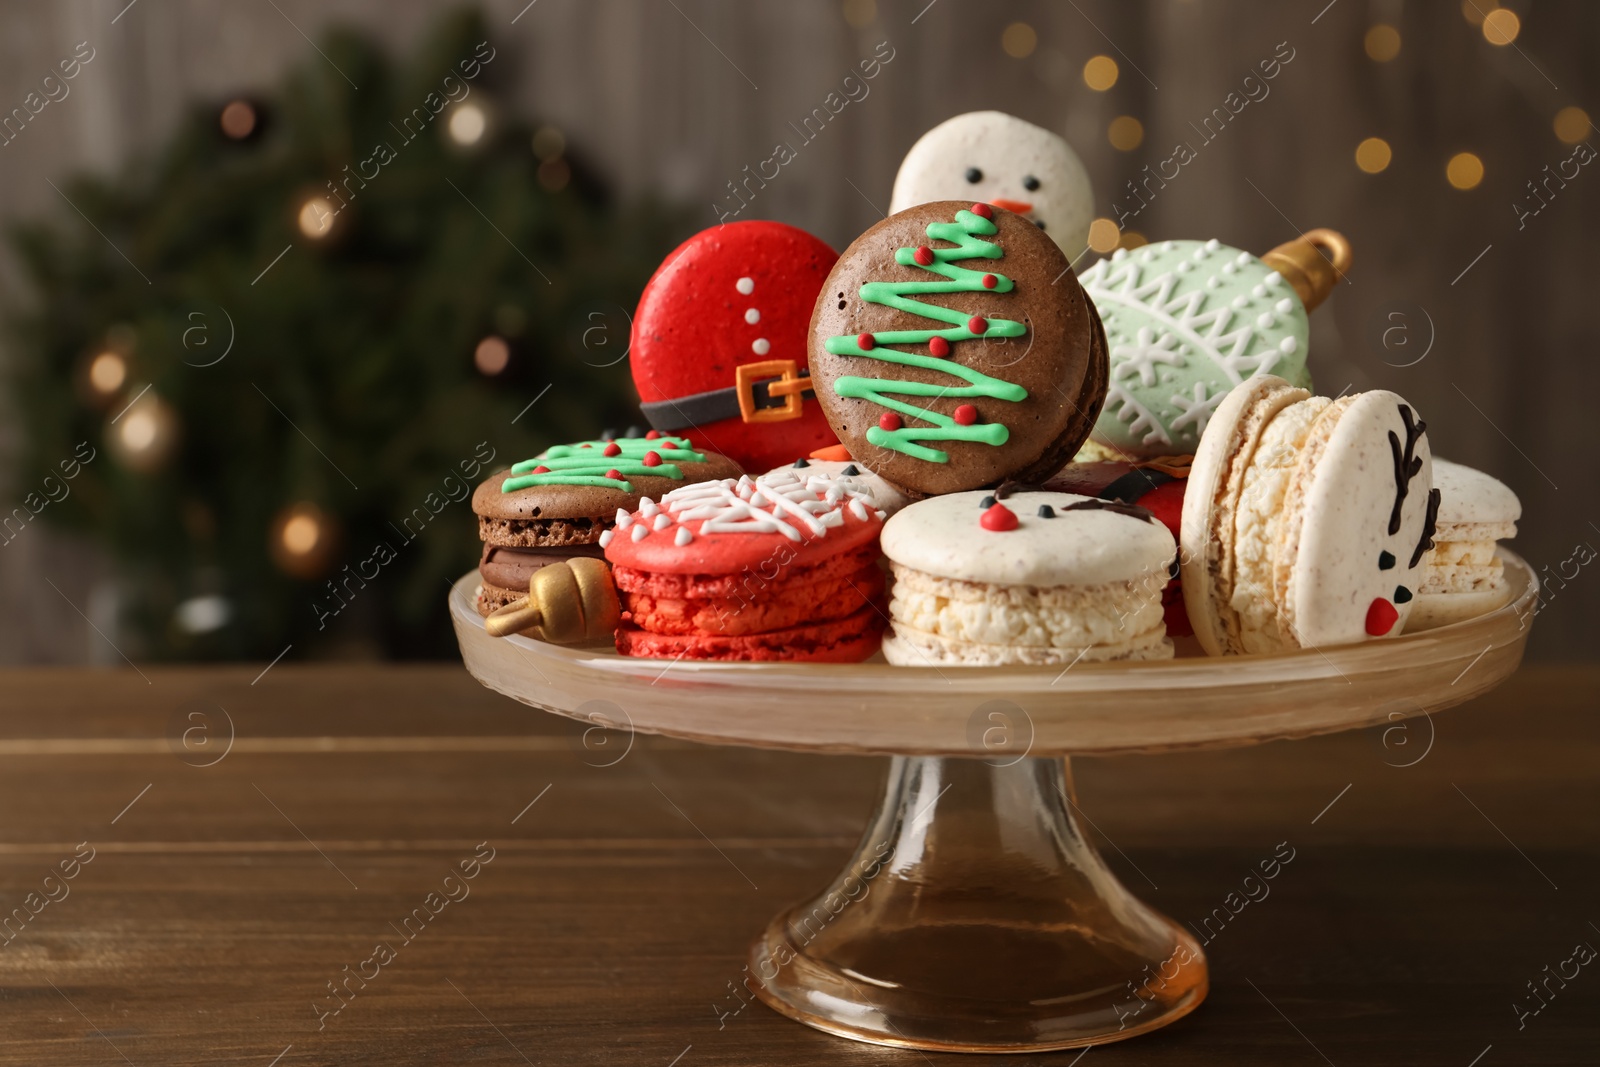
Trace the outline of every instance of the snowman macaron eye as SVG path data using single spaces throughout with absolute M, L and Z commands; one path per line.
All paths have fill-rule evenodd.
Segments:
M 1022 182 L 1024 189 L 1030 192 L 1036 191 L 1041 187 L 1041 183 L 1039 179 L 1032 175 L 1026 175 Z
M 978 167 L 969 167 L 965 173 L 965 177 L 968 182 L 974 184 L 982 181 L 983 177 L 983 172 Z

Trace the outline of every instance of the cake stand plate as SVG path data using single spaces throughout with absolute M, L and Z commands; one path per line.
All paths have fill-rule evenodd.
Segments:
M 893 756 L 883 799 L 851 861 L 822 893 L 776 917 L 751 948 L 744 984 L 774 1010 L 822 1030 L 861 1041 L 938 1051 L 1011 1052 L 1062 1049 L 1126 1038 L 1172 1022 L 1197 1007 L 1207 992 L 1207 967 L 1197 940 L 1130 894 L 1107 869 L 1072 817 L 1076 806 L 1066 757 L 1242 745 L 1396 722 L 1464 702 L 1500 683 L 1518 667 L 1538 584 L 1524 560 L 1500 549 L 1513 596 L 1506 606 L 1472 620 L 1400 638 L 1289 654 L 1038 668 L 895 667 L 884 664 L 732 664 L 626 658 L 605 647 L 561 647 L 520 637 L 490 638 L 474 606 L 476 573 L 456 582 L 449 603 L 465 666 L 484 686 L 530 705 L 595 725 L 717 744 Z

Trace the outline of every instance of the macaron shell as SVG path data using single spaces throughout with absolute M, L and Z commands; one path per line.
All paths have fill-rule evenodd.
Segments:
M 807 339 L 813 304 L 838 256 L 826 243 L 800 229 L 772 221 L 736 221 L 700 232 L 675 249 L 655 272 L 641 295 L 631 331 L 630 367 L 641 402 L 660 402 L 734 386 L 737 366 L 774 360 L 792 360 L 798 369 L 808 367 Z M 805 399 L 798 419 L 747 423 L 737 416 L 674 432 L 683 433 L 753 470 L 766 469 L 836 441 L 817 402 Z
M 1252 254 L 1211 241 L 1174 240 L 1155 243 L 1133 251 L 1121 250 L 1087 269 L 1080 278 L 1103 319 L 1110 346 L 1110 376 L 1105 407 L 1094 428 L 1094 439 L 1132 455 L 1167 455 L 1195 452 L 1211 414 L 1230 390 L 1249 378 L 1272 373 L 1298 383 L 1305 378 L 1310 323 L 1300 298 L 1276 271 Z
M 811 359 L 818 396 L 840 441 L 871 470 L 910 495 L 936 494 L 999 484 L 1003 479 L 1041 480 L 1069 460 L 1092 427 L 1103 402 L 1107 359 L 1103 330 L 1059 247 L 1024 218 L 1001 208 L 989 208 L 997 233 L 980 238 L 1003 249 L 1001 258 L 951 260 L 960 269 L 991 271 L 1012 281 L 1012 290 L 921 294 L 921 302 L 955 310 L 972 317 L 1021 323 L 1027 331 L 1016 338 L 981 337 L 949 342 L 946 355 L 934 356 L 928 343 L 885 346 L 968 368 L 1026 391 L 1023 400 L 941 394 L 938 390 L 967 387 L 967 381 L 942 369 L 893 363 L 862 355 L 837 355 L 825 351 L 829 338 L 951 328 L 949 323 L 860 297 L 864 283 L 936 283 L 943 280 L 923 267 L 897 263 L 896 250 L 950 245 L 927 235 L 928 226 L 948 224 L 973 206 L 971 202 L 948 201 L 920 205 L 889 217 L 864 233 L 843 254 L 818 298 L 811 329 Z M 846 376 L 936 387 L 931 396 L 884 391 L 890 397 L 956 420 L 958 407 L 972 407 L 977 423 L 1002 425 L 1008 430 L 1004 443 L 932 439 L 920 442 L 947 455 L 944 461 L 924 458 L 867 440 L 887 415 L 909 426 L 928 425 L 913 415 L 902 415 L 865 397 L 841 395 L 835 383 Z
M 1464 524 L 1514 524 L 1521 516 L 1521 501 L 1510 488 L 1494 477 L 1471 467 L 1436 457 L 1433 462 L 1434 486 L 1442 491 L 1438 519 L 1442 532 L 1447 525 Z
M 472 499 L 473 512 L 483 518 L 520 520 L 533 519 L 610 518 L 618 509 L 631 510 L 646 496 L 657 498 L 685 485 L 701 481 L 738 477 L 743 471 L 736 462 L 720 454 L 697 449 L 705 458 L 705 462 L 677 462 L 683 477 L 632 476 L 627 479 L 631 489 L 627 491 L 613 487 L 555 484 L 534 486 L 507 493 L 501 489 L 505 481 L 515 476 L 508 470 L 498 472 L 477 486 Z
M 1257 442 L 1272 417 L 1290 405 L 1310 398 L 1310 394 L 1273 375 L 1251 379 L 1226 396 L 1209 422 L 1190 467 L 1181 513 L 1180 552 L 1181 583 L 1186 610 L 1197 640 L 1209 655 L 1224 655 L 1234 650 L 1238 629 L 1228 602 L 1232 583 L 1232 548 L 1235 514 L 1245 471 L 1254 455 Z
M 615 634 L 617 652 L 634 657 L 736 661 L 860 662 L 878 650 L 884 621 L 874 607 L 868 607 L 848 617 L 827 623 L 806 625 L 765 633 L 738 635 L 682 634 L 658 634 L 624 623 Z
M 986 493 L 979 491 L 933 497 L 914 503 L 889 519 L 882 532 L 882 550 L 894 563 L 938 577 L 997 585 L 1048 586 L 1096 586 L 1136 580 L 1156 570 L 1165 574 L 1176 552 L 1172 535 L 1158 521 L 1130 516 L 1100 507 L 1103 502 L 1076 494 L 1035 491 L 1009 493 L 1001 503 L 1016 515 L 1016 528 L 992 531 L 980 525 Z M 1056 513 L 1052 519 L 1038 516 L 1040 506 L 1049 505 Z M 1093 509 L 1068 510 L 1072 505 L 1088 503 Z
M 1405 452 L 1408 433 L 1401 409 L 1411 412 L 1414 424 L 1421 418 L 1397 393 L 1379 390 L 1360 394 L 1342 412 L 1331 406 L 1313 429 L 1284 506 L 1288 540 L 1279 548 L 1279 567 L 1287 567 L 1280 600 L 1281 620 L 1298 646 L 1315 648 L 1399 635 L 1403 631 L 1423 576 L 1421 565 L 1428 529 L 1429 495 L 1432 488 L 1431 454 L 1426 433 L 1417 434 L 1410 455 L 1422 461 L 1419 471 L 1405 482 L 1397 533 L 1389 534 L 1391 515 L 1401 492 L 1395 448 Z M 1395 609 L 1398 619 L 1385 634 L 1369 634 L 1366 622 L 1374 602 L 1382 599 Z M 1397 601 L 1396 590 L 1402 586 L 1412 595 Z M 1326 431 L 1320 424 L 1332 415 L 1337 419 Z M 1393 565 L 1384 568 L 1385 553 L 1393 557 Z

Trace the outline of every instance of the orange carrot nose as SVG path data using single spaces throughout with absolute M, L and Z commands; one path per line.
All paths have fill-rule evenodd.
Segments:
M 993 205 L 1018 214 L 1025 214 L 1031 210 L 1033 206 L 1030 202 L 1026 202 L 1003 199 L 995 199 L 988 202 Z

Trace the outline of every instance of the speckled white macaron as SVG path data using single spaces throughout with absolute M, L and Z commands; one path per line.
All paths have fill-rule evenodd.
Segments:
M 889 662 L 906 665 L 1060 664 L 1088 660 L 1169 658 L 1173 647 L 1165 634 L 1161 597 L 1175 558 L 1175 543 L 1168 530 L 1143 509 L 1068 493 L 1021 490 L 995 500 L 992 494 L 976 491 L 932 497 L 907 506 L 885 524 L 881 542 L 895 577 L 890 608 L 892 632 L 885 640 L 884 653 Z
M 1433 466 L 1434 483 L 1441 493 L 1435 547 L 1423 557 L 1423 575 L 1413 611 L 1406 625 L 1408 633 L 1429 629 L 1475 617 L 1504 605 L 1511 597 L 1511 588 L 1495 550 L 1497 540 L 1514 538 L 1521 512 L 1520 500 L 1508 486 L 1488 474 L 1447 460 L 1435 459 Z
M 767 479 L 795 477 L 805 481 L 815 481 L 823 493 L 833 487 L 850 495 L 865 494 L 875 502 L 877 509 L 890 516 L 910 503 L 912 498 L 889 484 L 881 477 L 853 461 L 810 459 L 803 459 L 775 468 L 762 476 Z
M 1212 655 L 1277 652 L 1350 643 L 1402 633 L 1422 578 L 1421 563 L 1432 542 L 1439 496 L 1432 489 L 1432 463 L 1424 425 L 1411 405 L 1393 392 L 1375 391 L 1334 399 L 1315 397 L 1279 378 L 1267 376 L 1246 381 L 1227 396 L 1208 425 L 1191 469 L 1182 518 L 1182 582 L 1188 615 L 1201 645 Z

